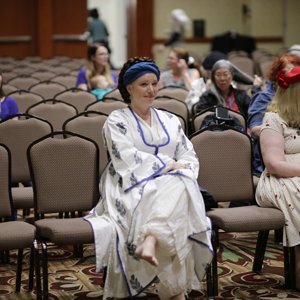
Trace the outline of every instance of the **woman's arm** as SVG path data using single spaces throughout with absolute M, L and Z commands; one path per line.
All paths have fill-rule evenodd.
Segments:
M 260 135 L 260 143 L 261 151 L 263 159 L 265 166 L 269 172 L 271 174 L 277 177 L 289 177 L 300 176 L 300 165 L 286 161 L 285 157 L 284 146 L 284 139 L 282 135 L 278 132 L 272 129 L 264 128 Z

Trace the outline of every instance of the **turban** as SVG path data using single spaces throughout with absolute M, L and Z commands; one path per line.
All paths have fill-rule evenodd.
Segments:
M 286 72 L 285 70 L 282 70 L 277 73 L 277 82 L 280 87 L 284 89 L 287 89 L 291 83 L 292 84 L 298 82 L 300 82 L 300 66 L 295 66 L 297 67 L 293 67 L 290 71 Z
M 159 81 L 160 75 L 160 71 L 156 64 L 152 62 L 140 62 L 138 63 L 133 65 L 127 69 L 123 77 L 123 82 L 124 86 L 127 86 L 140 77 L 148 73 L 154 73 Z

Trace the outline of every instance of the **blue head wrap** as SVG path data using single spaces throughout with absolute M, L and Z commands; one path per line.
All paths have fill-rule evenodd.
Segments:
M 148 73 L 154 73 L 159 81 L 160 75 L 160 71 L 156 64 L 152 62 L 140 62 L 138 63 L 133 65 L 127 69 L 123 77 L 123 84 L 126 86 L 130 84 L 137 79 L 142 76 Z

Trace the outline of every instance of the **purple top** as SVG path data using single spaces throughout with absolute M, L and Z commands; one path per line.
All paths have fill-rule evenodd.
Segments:
M 77 77 L 76 86 L 78 86 L 80 84 L 87 84 L 89 89 L 89 85 L 87 80 L 86 71 L 88 71 L 84 68 L 80 70 Z M 113 88 L 116 88 L 118 83 L 118 77 L 116 73 L 112 71 L 110 72 L 114 82 L 114 84 Z
M 1 121 L 6 119 L 17 114 L 18 114 L 19 111 L 17 103 L 14 99 L 9 97 L 5 97 L 5 98 L 0 104 L 0 119 Z

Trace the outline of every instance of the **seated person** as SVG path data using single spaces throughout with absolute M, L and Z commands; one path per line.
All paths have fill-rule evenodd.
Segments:
M 210 89 L 203 93 L 200 97 L 199 101 L 195 104 L 194 108 L 194 112 L 197 113 L 202 111 L 210 107 L 218 105 L 223 106 L 240 113 L 247 119 L 248 115 L 248 107 L 250 102 L 250 98 L 245 91 L 235 88 L 233 82 L 233 78 L 240 77 L 241 71 L 236 68 L 232 63 L 227 60 L 223 60 L 219 60 L 213 65 L 211 79 L 212 81 Z M 243 77 L 245 75 L 242 73 Z
M 184 300 L 187 292 L 192 288 L 200 289 L 202 278 L 212 258 L 210 236 L 210 223 L 206 217 L 204 204 L 197 182 L 199 163 L 192 144 L 184 133 L 177 117 L 171 113 L 152 107 L 157 94 L 160 71 L 156 64 L 149 58 L 130 58 L 120 71 L 118 88 L 124 100 L 130 106 L 126 108 L 115 110 L 110 114 L 103 128 L 103 135 L 111 160 L 102 175 L 100 184 L 101 198 L 98 204 L 85 219 L 91 223 L 94 232 L 96 252 L 96 266 L 97 272 L 107 265 L 107 273 L 103 298 L 131 298 L 137 296 L 155 280 L 159 278 L 158 291 L 160 299 Z
M 277 90 L 264 116 L 260 134 L 260 146 L 265 168 L 261 176 L 256 189 L 256 200 L 259 205 L 265 207 L 274 207 L 280 209 L 283 213 L 285 217 L 285 225 L 283 229 L 283 246 L 290 247 L 295 247 L 295 263 L 296 289 L 300 289 L 300 203 L 300 136 L 299 132 L 300 124 L 300 66 L 293 66 L 286 64 L 284 69 L 278 72 L 277 77 Z
M 113 88 L 108 86 L 110 85 L 109 84 L 105 76 L 103 75 L 95 75 L 95 76 L 91 78 L 90 83 L 91 81 L 91 88 L 90 92 L 96 96 L 98 100 L 102 100 L 104 96 L 104 95 L 113 90 Z
M 88 46 L 87 62 L 87 66 L 81 69 L 78 74 L 76 83 L 76 87 L 89 92 L 91 88 L 91 84 L 90 80 L 96 75 L 101 75 L 105 76 L 111 88 L 116 88 L 117 84 L 117 76 L 115 72 L 111 71 L 109 60 L 109 53 L 107 48 L 104 44 L 96 43 Z
M 167 59 L 167 70 L 161 73 L 161 77 L 159 83 L 159 89 L 169 86 L 174 86 L 184 88 L 188 90 L 191 88 L 191 82 L 200 77 L 200 71 L 195 67 L 195 63 L 190 69 L 189 64 L 189 53 L 185 49 L 176 47 L 176 48 L 171 49 Z
M 277 74 L 285 65 L 287 63 L 294 65 L 300 65 L 300 57 L 292 54 L 287 53 L 275 58 L 269 70 L 268 75 L 268 80 L 264 83 L 264 88 L 253 95 L 248 109 L 248 126 L 250 130 L 251 135 L 255 143 L 253 162 L 253 167 L 256 174 L 259 175 L 263 172 L 263 165 L 261 160 L 259 151 L 258 146 L 256 143 L 259 137 L 263 119 L 265 112 L 275 93 L 277 88 L 276 79 Z
M 3 76 L 1 72 L 0 75 L 0 121 L 7 119 L 18 114 L 19 112 L 17 101 L 10 97 L 8 97 L 6 96 L 3 90 Z

